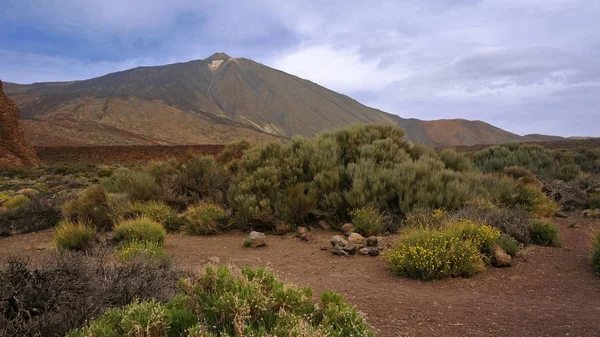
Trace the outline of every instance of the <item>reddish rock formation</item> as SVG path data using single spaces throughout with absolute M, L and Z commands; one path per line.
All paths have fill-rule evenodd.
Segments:
M 17 168 L 21 167 L 39 165 L 40 163 L 33 148 L 26 142 L 23 132 L 19 125 L 20 112 L 17 106 L 9 98 L 5 96 L 2 90 L 2 83 L 0 80 L 0 168 Z

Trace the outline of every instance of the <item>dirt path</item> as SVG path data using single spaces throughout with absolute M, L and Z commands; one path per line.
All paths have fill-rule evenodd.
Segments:
M 490 269 L 470 279 L 456 279 L 432 282 L 423 282 L 398 278 L 390 273 L 382 259 L 365 256 L 337 257 L 320 250 L 320 245 L 327 244 L 331 233 L 317 232 L 312 242 L 303 242 L 291 236 L 268 236 L 268 247 L 261 249 L 245 249 L 241 247 L 245 234 L 237 232 L 211 237 L 190 237 L 179 234 L 169 234 L 165 246 L 174 256 L 175 262 L 183 268 L 197 270 L 207 263 L 209 257 L 219 257 L 221 263 L 229 263 L 238 266 L 270 266 L 283 279 L 289 282 L 311 286 L 317 291 L 334 290 L 342 293 L 366 315 L 368 322 L 376 328 L 379 336 L 389 337 L 396 336 L 600 336 L 600 277 L 594 275 L 589 264 L 590 254 L 590 231 L 600 229 L 600 220 L 571 218 L 556 220 L 560 228 L 563 246 L 559 248 L 529 247 L 524 250 L 524 260 L 519 260 L 514 267 L 502 269 Z M 0 264 L 11 254 L 25 255 L 37 260 L 51 249 L 51 231 L 18 236 L 0 240 Z M 581 228 L 568 228 L 568 223 L 575 221 Z

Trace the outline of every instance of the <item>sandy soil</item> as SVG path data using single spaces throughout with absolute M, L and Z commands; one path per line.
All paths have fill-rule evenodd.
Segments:
M 334 290 L 342 293 L 364 313 L 368 322 L 378 331 L 377 335 L 386 337 L 399 336 L 600 336 L 600 278 L 592 272 L 590 265 L 590 233 L 600 229 L 600 220 L 576 218 L 557 219 L 563 244 L 561 248 L 529 247 L 523 251 L 523 257 L 513 267 L 501 269 L 490 268 L 471 279 L 455 279 L 431 282 L 423 282 L 399 278 L 390 273 L 382 258 L 365 256 L 338 257 L 320 249 L 333 233 L 316 232 L 311 242 L 300 241 L 292 236 L 268 236 L 268 247 L 256 249 L 241 248 L 245 233 L 234 232 L 212 237 L 190 237 L 180 234 L 168 234 L 166 248 L 173 254 L 175 263 L 185 269 L 198 270 L 208 263 L 208 257 L 218 257 L 220 262 L 241 266 L 269 266 L 285 281 L 311 286 L 317 291 Z M 27 256 L 36 261 L 51 250 L 51 230 L 0 239 L 0 263 L 4 263 L 10 255 Z M 577 222 L 580 228 L 567 228 L 570 222 Z M 389 243 L 394 237 L 387 237 Z

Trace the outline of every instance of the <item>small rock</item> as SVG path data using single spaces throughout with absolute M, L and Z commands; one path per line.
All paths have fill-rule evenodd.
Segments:
M 382 251 L 386 248 L 382 245 L 378 245 L 376 248 L 378 249 L 376 250 Z
M 349 241 L 355 244 L 364 244 L 365 242 L 365 238 L 361 235 L 357 233 L 351 233 L 348 237 L 348 241 Z
M 356 248 L 358 248 L 356 244 L 352 242 L 347 242 L 346 245 L 343 246 L 343 250 L 351 254 L 357 253 L 355 252 L 359 249 Z
M 263 233 L 252 231 L 249 235 L 247 239 L 247 245 L 250 247 L 255 248 L 259 247 L 266 246 L 266 235 Z
M 503 248 L 499 245 L 495 243 L 492 247 L 492 265 L 496 267 L 507 267 L 511 265 L 512 261 L 512 259 L 510 255 L 505 252 Z
M 218 257 L 213 256 L 208 258 L 208 261 L 213 264 L 220 264 L 220 258 Z
M 367 248 L 368 247 L 375 247 L 379 245 L 379 241 L 378 237 L 373 236 L 369 236 L 366 241 Z
M 300 239 L 303 241 L 310 241 L 312 238 L 310 234 L 311 233 L 305 233 L 300 236 Z
M 331 226 L 328 222 L 324 220 L 320 220 L 319 223 L 319 227 L 324 230 L 329 231 L 331 230 Z
M 324 251 L 325 251 L 329 249 L 329 246 L 325 245 L 323 245 L 319 248 Z
M 557 211 L 555 214 L 555 217 L 560 218 L 567 218 L 568 216 L 567 214 L 561 211 Z
M 306 227 L 298 227 L 297 231 L 296 232 L 296 236 L 299 238 L 301 238 L 303 234 L 304 235 L 308 233 L 308 228 Z
M 345 238 L 339 235 L 336 235 L 332 237 L 330 241 L 332 246 L 345 246 L 348 242 Z
M 362 255 L 369 255 L 370 251 L 372 250 L 368 248 L 363 248 L 359 250 L 359 253 Z
M 371 249 L 368 254 L 370 255 L 368 256 L 378 256 L 380 254 L 379 250 L 373 249 Z
M 351 234 L 350 233 L 354 232 L 354 225 L 351 223 L 345 223 L 341 228 L 342 233 L 347 236 Z

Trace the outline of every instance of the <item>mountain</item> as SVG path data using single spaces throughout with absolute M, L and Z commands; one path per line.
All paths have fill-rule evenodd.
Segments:
M 0 80 L 0 168 L 16 168 L 37 165 L 40 163 L 33 148 L 25 141 L 24 135 L 19 124 L 19 117 L 20 113 L 18 108 L 10 99 L 6 97 L 3 91 L 3 85 Z
M 160 66 L 140 67 L 87 80 L 57 83 L 36 83 L 29 85 L 5 84 L 6 93 L 20 106 L 27 138 L 37 145 L 127 145 L 150 144 L 217 144 L 243 138 L 259 142 L 290 138 L 296 135 L 313 136 L 323 131 L 359 124 L 383 123 L 396 125 L 406 129 L 408 139 L 431 145 L 465 145 L 519 141 L 524 138 L 480 121 L 455 120 L 423 121 L 416 119 L 405 119 L 363 105 L 349 97 L 335 92 L 314 83 L 244 58 L 233 58 L 223 53 L 217 53 L 206 59 Z

